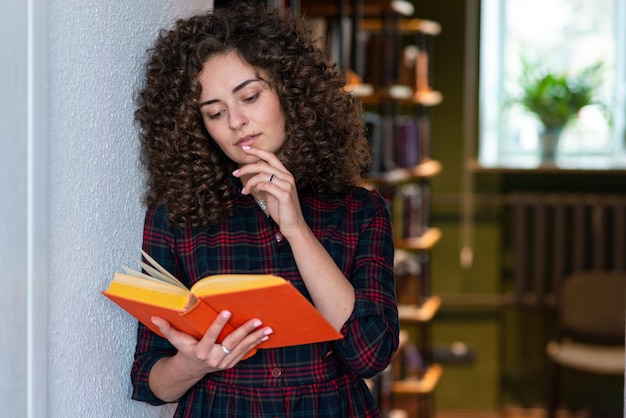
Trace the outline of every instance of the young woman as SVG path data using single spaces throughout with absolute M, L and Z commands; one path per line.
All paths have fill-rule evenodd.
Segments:
M 150 53 L 145 87 L 141 92 L 136 116 L 141 128 L 142 159 L 148 173 L 147 209 L 143 249 L 189 286 L 207 275 L 230 273 L 276 274 L 290 281 L 343 336 L 341 340 L 276 349 L 260 349 L 250 358 L 243 357 L 259 343 L 272 338 L 272 329 L 256 317 L 234 331 L 219 344 L 215 340 L 231 314 L 223 311 L 200 340 L 176 330 L 161 318 L 152 319 L 167 338 L 161 338 L 139 323 L 135 360 L 131 374 L 134 387 L 133 398 L 156 405 L 178 401 L 177 417 L 376 417 L 380 414 L 362 378 L 374 376 L 386 367 L 397 349 L 399 328 L 393 274 L 393 241 L 388 208 L 379 193 L 358 187 L 360 176 L 369 166 L 369 153 L 359 102 L 344 90 L 344 78 L 311 40 L 302 21 L 284 12 L 243 4 L 178 21 L 171 30 L 162 32 Z

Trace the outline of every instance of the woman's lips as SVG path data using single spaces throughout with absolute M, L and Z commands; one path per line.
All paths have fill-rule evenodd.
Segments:
M 237 144 L 236 145 L 240 147 L 245 146 L 249 146 L 253 144 L 259 137 L 259 134 L 254 134 L 252 135 L 248 135 L 238 140 Z

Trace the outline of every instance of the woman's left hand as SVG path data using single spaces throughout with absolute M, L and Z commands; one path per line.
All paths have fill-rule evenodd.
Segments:
M 255 147 L 241 147 L 245 152 L 258 158 L 257 162 L 244 165 L 233 173 L 237 177 L 249 177 L 241 193 L 246 194 L 253 193 L 260 196 L 266 202 L 268 214 L 279 226 L 282 234 L 288 239 L 293 234 L 297 233 L 298 229 L 306 225 L 300 206 L 294 177 L 285 167 L 275 154 Z

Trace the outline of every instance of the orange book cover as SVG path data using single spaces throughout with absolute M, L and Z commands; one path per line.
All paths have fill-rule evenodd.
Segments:
M 151 322 L 151 316 L 159 316 L 167 320 L 177 329 L 200 339 L 220 311 L 228 310 L 233 314 L 218 339 L 218 343 L 233 330 L 250 319 L 257 318 L 274 331 L 268 340 L 258 345 L 257 348 L 273 348 L 341 339 L 341 335 L 293 285 L 281 277 L 270 275 L 236 274 L 216 275 L 203 278 L 188 289 L 144 252 L 143 255 L 151 265 L 139 262 L 144 269 L 145 274 L 126 268 L 126 274 L 116 273 L 107 290 L 100 292 L 160 336 L 158 328 Z

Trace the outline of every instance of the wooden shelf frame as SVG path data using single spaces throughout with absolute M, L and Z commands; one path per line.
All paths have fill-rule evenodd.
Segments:
M 441 32 L 441 25 L 437 22 L 431 20 L 416 18 L 397 17 L 394 20 L 395 25 L 394 30 L 401 34 L 413 34 L 417 32 L 432 36 L 438 36 Z M 383 32 L 385 28 L 384 18 L 373 18 L 365 17 L 360 20 L 360 29 L 369 32 Z
M 408 168 L 398 168 L 390 170 L 380 175 L 368 177 L 367 181 L 376 185 L 385 186 L 393 186 L 421 179 L 432 178 L 441 172 L 442 166 L 440 162 L 436 160 L 427 160 L 416 166 Z
M 442 231 L 438 228 L 432 227 L 419 237 L 409 238 L 397 238 L 395 241 L 395 247 L 398 249 L 408 251 L 428 251 L 432 250 L 442 237 Z
M 434 364 L 429 367 L 423 375 L 424 376 L 407 378 L 395 381 L 392 387 L 392 396 L 420 396 L 431 395 L 435 389 L 443 372 L 442 366 L 438 364 Z
M 367 16 L 377 20 L 381 15 L 388 15 L 397 18 L 407 18 L 413 13 L 414 7 L 410 1 L 404 0 L 398 0 L 394 1 L 386 0 L 362 0 L 358 6 L 362 16 Z M 340 6 L 340 2 L 333 0 L 300 0 L 299 8 L 305 15 L 312 16 L 337 17 L 341 14 Z M 352 16 L 355 4 L 355 1 L 344 2 L 345 8 L 345 16 Z M 426 30 L 431 29 L 427 25 Z
M 370 105 L 375 105 L 387 101 L 392 101 L 402 105 L 417 105 L 427 107 L 433 107 L 443 103 L 443 96 L 441 92 L 432 89 L 414 90 L 411 86 L 396 84 L 384 89 L 375 90 L 373 86 L 365 84 L 363 85 L 349 85 L 345 90 L 352 92 L 354 95 L 359 97 L 363 104 Z
M 425 324 L 431 321 L 440 308 L 442 302 L 440 297 L 436 296 L 429 296 L 421 305 L 398 305 L 398 311 L 400 322 L 408 322 Z

